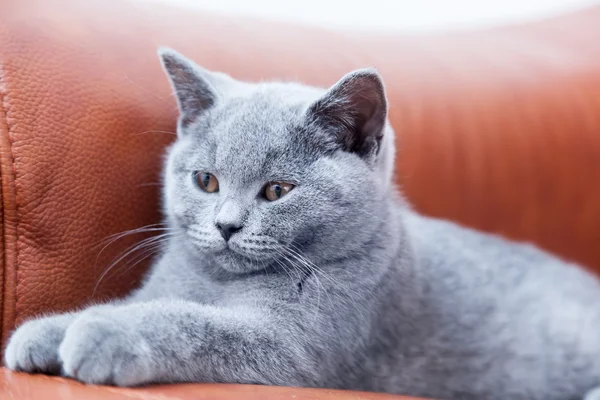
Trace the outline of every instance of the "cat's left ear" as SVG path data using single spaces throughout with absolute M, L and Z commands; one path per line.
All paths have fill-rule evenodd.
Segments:
M 226 87 L 233 79 L 226 75 L 212 72 L 205 69 L 199 66 L 176 51 L 169 48 L 159 48 L 158 53 L 164 69 L 169 79 L 176 96 L 181 116 L 180 118 L 181 126 L 185 128 L 205 112 L 215 106 L 223 96 L 223 92 Z
M 346 75 L 334 85 L 319 99 L 310 106 L 307 112 L 307 116 L 312 123 L 316 123 L 328 137 L 322 138 L 329 147 L 333 145 L 345 151 L 355 153 L 364 158 L 373 158 L 378 152 L 383 137 L 387 114 L 387 103 L 384 85 L 381 76 L 373 69 L 360 69 Z

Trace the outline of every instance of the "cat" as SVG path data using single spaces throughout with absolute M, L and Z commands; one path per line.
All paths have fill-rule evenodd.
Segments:
M 327 90 L 294 83 L 276 82 L 248 83 L 202 68 L 171 48 L 158 51 L 180 108 L 176 141 L 168 150 L 164 171 L 163 200 L 166 244 L 140 288 L 123 299 L 74 312 L 29 320 L 14 332 L 5 351 L 5 364 L 12 370 L 61 374 L 87 383 L 126 386 L 178 382 L 220 382 L 352 389 L 445 399 L 559 400 L 600 398 L 593 388 L 600 384 L 600 282 L 592 275 L 529 244 L 520 244 L 416 213 L 393 185 L 395 146 L 383 81 L 375 69 L 354 70 Z

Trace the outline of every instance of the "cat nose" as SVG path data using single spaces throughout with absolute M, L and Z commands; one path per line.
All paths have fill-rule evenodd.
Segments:
M 232 235 L 242 229 L 242 227 L 243 226 L 232 223 L 217 223 L 216 225 L 219 230 L 221 235 L 225 240 L 226 241 L 228 241 Z

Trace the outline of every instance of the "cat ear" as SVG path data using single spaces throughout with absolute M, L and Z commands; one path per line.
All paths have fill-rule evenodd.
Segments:
M 334 85 L 319 99 L 309 107 L 307 114 L 311 122 L 318 124 L 329 137 L 325 139 L 330 145 L 333 139 L 337 148 L 341 148 L 345 151 L 356 153 L 362 157 L 371 157 L 377 154 L 383 135 L 387 114 L 387 103 L 383 81 L 379 74 L 373 69 L 360 69 L 346 75 Z
M 172 49 L 166 48 L 159 48 L 158 53 L 164 69 L 169 79 L 176 96 L 181 115 L 180 120 L 182 127 L 186 127 L 195 120 L 201 114 L 215 105 L 219 99 L 219 81 L 222 77 L 199 66 L 179 53 Z

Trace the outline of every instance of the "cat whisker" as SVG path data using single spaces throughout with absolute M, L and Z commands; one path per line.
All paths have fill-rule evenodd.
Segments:
M 132 261 L 131 259 L 131 264 L 127 265 L 122 272 L 115 276 L 116 280 L 117 279 L 123 276 L 137 265 L 146 259 L 153 256 L 157 254 L 159 250 L 163 249 L 167 241 L 168 240 L 164 239 L 150 245 L 142 251 L 140 255 L 137 255 Z
M 95 271 L 99 260 L 104 251 L 110 246 L 119 240 L 125 237 L 136 234 L 154 232 L 172 232 L 173 228 L 163 227 L 164 223 L 157 223 L 155 224 L 151 224 L 137 228 L 117 233 L 110 235 L 98 242 L 94 248 L 103 245 L 103 246 L 99 251 L 97 255 L 96 259 L 94 263 L 94 271 Z
M 257 263 L 257 266 L 261 268 L 259 269 L 266 270 L 269 265 L 267 264 L 265 264 L 264 260 L 257 257 L 255 257 L 251 255 L 249 255 L 249 259 L 250 259 L 252 265 L 254 265 L 254 261 L 258 262 Z
M 139 250 L 156 242 L 164 239 L 169 237 L 173 235 L 173 233 L 166 233 L 159 235 L 150 237 L 143 240 L 125 250 L 123 254 L 110 264 L 101 275 L 98 280 L 96 284 L 92 293 L 92 296 L 94 296 L 100 284 L 106 275 L 119 263 L 134 252 Z
M 332 290 L 326 292 L 331 306 L 333 306 L 331 296 L 342 297 L 346 299 L 348 304 L 355 306 L 359 303 L 355 300 L 363 294 L 346 285 L 342 287 L 336 280 L 312 262 L 302 255 L 301 251 L 294 244 L 290 244 L 286 251 L 291 252 L 295 252 L 297 257 L 303 258 L 307 263 L 311 264 L 311 271 L 314 272 L 315 278 L 321 277 L 326 279 Z M 354 307 L 356 311 L 362 314 L 362 309 L 359 307 Z
M 313 263 L 297 251 L 284 247 L 282 252 L 280 252 L 281 256 L 286 260 L 297 270 L 301 271 L 302 275 L 309 273 L 313 275 L 317 290 L 317 302 L 315 310 L 315 315 L 312 321 L 315 321 L 318 316 L 318 310 L 322 307 L 320 306 L 321 298 L 321 292 L 326 295 L 331 307 L 333 304 L 330 294 L 321 281 L 321 277 L 326 277 L 333 285 L 336 282 L 323 272 Z
M 275 257 L 275 258 L 271 259 L 287 274 L 289 278 L 291 283 L 294 284 L 295 281 L 293 276 L 289 267 L 285 265 L 285 262 L 283 262 Z M 282 253 L 278 251 L 277 247 L 263 247 L 262 250 L 270 250 L 277 254 L 281 256 L 285 259 L 285 257 Z M 297 275 L 297 279 L 300 280 L 301 276 Z M 248 254 L 251 258 L 254 255 Z M 298 272 L 296 271 L 294 270 L 294 272 Z
M 189 229 L 186 233 L 192 240 L 192 242 L 198 249 L 202 250 L 206 250 L 208 248 L 210 248 L 213 241 L 209 240 L 209 235 L 205 233 L 204 234 L 190 230 Z
M 284 249 L 289 254 L 300 262 L 302 266 L 312 273 L 315 278 L 315 280 L 320 287 L 326 294 L 331 306 L 334 306 L 331 297 L 333 294 L 338 292 L 337 290 L 340 286 L 338 282 L 328 274 L 302 254 L 302 251 L 292 244 Z M 321 279 L 325 279 L 329 286 L 335 291 L 326 290 L 324 285 L 322 284 Z M 346 288 L 342 293 L 348 294 Z
M 122 237 L 133 234 L 139 233 L 156 231 L 163 230 L 173 230 L 173 228 L 165 227 L 163 223 L 154 223 L 156 224 L 151 224 L 129 230 L 124 231 L 115 233 L 108 236 L 95 243 L 96 246 L 102 245 L 107 241 L 114 239 L 118 240 Z
M 325 289 L 316 275 L 313 276 L 317 285 L 317 302 L 315 305 L 313 317 L 312 321 L 313 325 L 316 323 L 321 305 L 321 291 L 325 292 Z M 298 264 L 297 258 L 296 261 L 288 257 L 283 253 L 281 253 L 282 257 L 292 265 L 294 269 L 299 269 L 303 275 L 312 271 L 305 269 L 306 265 L 302 264 Z
M 283 270 L 287 275 L 289 278 L 291 284 L 294 285 L 295 283 L 295 281 L 291 273 L 289 268 L 284 264 L 286 263 L 281 261 L 276 258 L 274 260 Z
M 321 275 L 329 281 L 333 286 L 337 286 L 338 284 L 334 279 L 327 274 L 320 268 L 311 261 L 305 256 L 302 254 L 301 250 L 297 248 L 294 244 L 289 244 L 287 248 L 285 248 L 289 253 L 293 254 L 294 257 L 300 259 L 309 268 L 313 271 Z
M 193 224 L 188 226 L 188 231 L 191 232 L 192 232 L 198 235 L 205 235 L 205 236 L 209 235 L 213 233 L 211 230 L 204 228 L 196 224 Z

